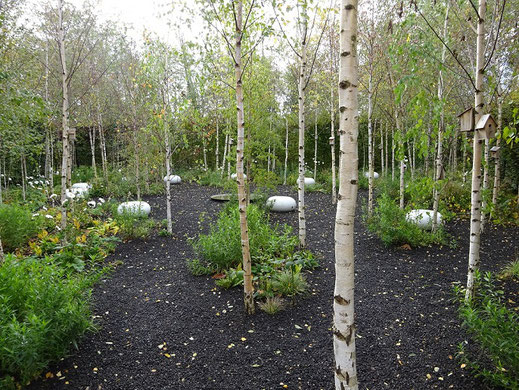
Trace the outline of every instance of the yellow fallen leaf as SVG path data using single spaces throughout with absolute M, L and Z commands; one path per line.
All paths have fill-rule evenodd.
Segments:
M 466 367 L 466 364 L 462 363 L 464 364 L 460 364 L 462 365 L 460 366 L 462 369 Z
M 171 358 L 171 355 L 167 353 L 165 353 L 164 356 L 168 358 Z
M 246 341 L 246 339 L 247 338 L 243 337 L 242 336 L 241 341 Z

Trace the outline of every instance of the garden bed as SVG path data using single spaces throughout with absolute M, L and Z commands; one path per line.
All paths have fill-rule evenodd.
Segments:
M 87 335 L 74 355 L 48 369 L 47 378 L 32 382 L 30 389 L 127 389 L 136 388 L 159 389 L 276 389 L 333 389 L 332 303 L 334 280 L 334 208 L 329 194 L 311 193 L 306 195 L 308 247 L 320 257 L 321 266 L 308 274 L 309 294 L 273 317 L 259 310 L 252 317 L 244 314 L 241 288 L 224 290 L 216 286 L 213 278 L 192 276 L 185 261 L 194 257 L 193 250 L 187 239 L 206 231 L 223 206 L 209 199 L 218 189 L 183 183 L 172 190 L 173 237 L 154 236 L 146 241 L 134 240 L 121 244 L 109 260 L 123 262 L 109 279 L 100 282 L 94 290 L 94 309 L 100 332 Z M 466 281 L 469 228 L 467 220 L 454 220 L 447 225 L 447 231 L 457 240 L 457 246 L 429 247 L 407 250 L 385 247 L 379 239 L 365 229 L 358 214 L 356 226 L 356 292 L 358 373 L 361 389 L 486 389 L 485 385 L 474 379 L 455 359 L 458 344 L 467 337 L 461 326 L 452 292 L 453 283 Z M 515 258 L 519 228 L 489 227 L 482 238 L 481 260 L 483 269 L 496 270 Z M 164 197 L 146 198 L 152 207 L 152 217 L 158 220 L 165 218 Z M 271 214 L 271 220 L 297 226 L 297 212 L 285 214 Z M 290 187 L 280 187 L 277 194 L 297 196 Z M 203 222 L 198 219 L 201 211 L 205 213 Z

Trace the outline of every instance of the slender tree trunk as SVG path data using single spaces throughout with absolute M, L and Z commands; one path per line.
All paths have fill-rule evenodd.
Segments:
M 171 174 L 171 146 L 169 138 L 169 126 L 167 118 L 167 115 L 165 115 L 164 122 L 164 139 L 166 152 L 165 161 L 166 175 L 168 179 Z M 166 201 L 167 223 L 167 230 L 169 234 L 172 234 L 172 223 L 171 200 L 171 185 L 170 180 L 166 180 Z M 165 113 L 167 108 L 165 105 L 164 109 Z
M 283 184 L 286 185 L 287 179 L 288 158 L 288 141 L 289 131 L 288 122 L 288 118 L 286 118 L 286 126 L 285 145 L 285 153 L 284 172 L 284 177 Z
M 238 188 L 238 194 L 240 221 L 241 243 L 243 260 L 244 282 L 244 301 L 245 309 L 249 314 L 253 314 L 255 310 L 253 294 L 253 289 L 251 263 L 247 218 L 247 210 L 244 181 L 244 140 L 245 136 L 244 127 L 244 111 L 243 98 L 242 75 L 242 64 L 241 49 L 243 33 L 242 28 L 242 11 L 243 5 L 241 0 L 234 0 L 236 5 L 235 28 L 236 26 L 235 43 L 235 64 L 236 92 L 237 116 L 237 156 L 236 168 Z
M 215 171 L 218 171 L 219 167 L 219 123 L 218 116 L 216 116 L 216 142 L 215 161 Z
M 61 64 L 62 76 L 62 145 L 63 149 L 62 154 L 61 181 L 61 201 L 62 205 L 61 216 L 61 228 L 65 229 L 67 222 L 66 206 L 65 205 L 67 199 L 66 195 L 67 183 L 67 172 L 69 156 L 69 131 L 68 122 L 69 108 L 68 85 L 68 76 L 66 64 L 66 59 L 64 38 L 63 17 L 63 0 L 58 0 L 58 13 L 59 21 L 58 30 L 59 52 Z
M 358 106 L 357 95 L 358 91 L 357 58 L 357 0 L 341 0 L 340 54 L 339 97 L 340 119 L 339 124 L 341 157 L 339 164 L 340 178 L 339 193 L 335 225 L 335 264 L 334 319 L 333 333 L 335 361 L 335 390 L 358 390 L 356 363 L 356 351 L 355 347 L 356 331 L 354 305 L 354 222 L 358 185 L 358 153 L 357 149 L 358 129 Z
M 467 170 L 466 166 L 467 156 L 467 144 L 468 140 L 467 139 L 467 135 L 465 131 L 463 134 L 463 151 L 462 155 L 463 163 L 462 168 L 463 166 L 463 171 L 462 182 L 465 183 L 466 183 Z
M 404 181 L 405 167 L 405 163 L 403 159 L 400 162 L 400 176 L 399 195 L 400 193 L 399 200 L 399 205 L 400 209 L 404 209 L 404 201 L 405 185 Z
M 440 117 L 438 127 L 438 134 L 435 177 L 433 189 L 433 209 L 432 230 L 435 231 L 438 225 L 437 220 L 440 193 L 439 189 L 443 166 L 443 144 L 444 118 L 445 112 L 443 99 L 444 87 L 443 74 L 442 70 L 446 54 L 446 48 L 444 44 L 442 47 L 441 62 L 438 78 L 438 83 L 437 96 L 441 106 Z M 447 4 L 443 29 L 443 38 L 446 39 L 448 31 L 447 32 L 450 5 L 450 1 L 446 0 Z
M 105 136 L 99 102 L 97 102 L 98 120 L 98 126 L 100 145 L 101 156 L 103 176 L 105 182 L 109 181 L 108 180 L 107 165 L 107 156 L 106 147 Z M 117 152 L 117 159 L 119 156 Z M 116 143 L 118 142 L 116 139 Z
M 330 137 L 331 159 L 332 187 L 332 204 L 337 204 L 336 177 L 336 169 L 335 146 L 335 126 L 334 119 L 335 121 L 334 98 L 334 90 L 336 86 L 332 81 L 330 91 L 331 96 L 330 101 L 330 124 L 331 122 L 330 131 Z M 331 61 L 330 74 L 331 72 L 331 78 L 333 81 L 333 61 Z
M 208 170 L 207 153 L 207 141 L 205 136 L 205 132 L 203 130 L 202 135 L 203 152 L 204 170 L 206 171 Z
M 137 197 L 139 201 L 141 200 L 140 177 L 140 160 L 138 142 L 138 128 L 136 118 L 136 113 L 134 113 L 133 131 L 132 138 L 133 145 L 135 158 L 135 177 Z
M 317 167 L 318 163 L 317 159 L 318 141 L 318 133 L 317 114 L 317 108 L 315 111 L 315 119 L 314 138 L 314 171 L 313 176 L 314 180 L 317 180 Z
M 229 143 L 229 134 L 226 134 L 225 138 L 224 151 L 222 161 L 221 171 L 221 175 L 223 176 L 225 169 L 226 161 L 227 151 L 229 148 L 228 141 Z
M 389 168 L 388 163 L 388 124 L 386 121 L 385 126 L 385 173 L 387 176 L 387 172 Z
M 483 176 L 483 180 L 482 191 L 485 192 L 488 188 L 489 177 L 488 173 L 489 163 L 489 139 L 485 137 L 484 146 L 484 153 Z M 481 232 L 483 232 L 485 227 L 486 219 L 486 215 L 485 210 L 487 205 L 486 202 L 486 198 L 484 197 L 485 193 L 482 193 L 482 199 L 481 222 Z
M 4 254 L 3 247 L 1 239 L 1 236 L 0 239 L 0 264 L 1 266 L 4 260 Z
M 97 178 L 96 158 L 95 157 L 95 144 L 96 137 L 95 126 L 90 126 L 89 129 L 89 137 L 91 153 L 92 157 L 91 158 L 91 162 L 95 178 Z
M 276 144 L 275 142 L 273 146 L 272 157 L 272 172 L 274 172 L 275 174 L 276 166 Z
M 495 167 L 493 188 L 492 201 L 494 209 L 497 205 L 498 196 L 500 184 L 500 151 L 498 150 L 495 155 L 494 165 Z M 497 130 L 500 135 L 502 128 L 502 101 L 501 97 L 498 97 L 498 119 L 497 126 L 498 126 Z M 499 137 L 496 142 L 496 147 L 500 148 L 501 137 Z
M 298 139 L 299 157 L 298 195 L 298 210 L 299 232 L 299 240 L 300 248 L 306 248 L 306 229 L 305 206 L 305 184 L 304 186 L 305 173 L 305 101 L 307 70 L 307 36 L 308 24 L 307 5 L 305 0 L 301 8 L 301 23 L 300 27 L 301 39 L 301 54 L 298 85 L 298 97 L 299 119 L 299 135 Z
M 371 216 L 373 211 L 373 195 L 374 173 L 374 162 L 373 139 L 372 117 L 373 107 L 373 93 L 372 72 L 373 74 L 372 65 L 372 61 L 370 56 L 368 87 L 368 162 L 369 166 L 368 177 L 368 215 Z
M 271 164 L 271 150 L 270 137 L 269 139 L 268 151 L 267 156 L 267 172 L 270 172 Z
M 395 149 L 394 134 L 394 130 L 392 127 L 392 136 L 391 134 L 392 142 L 392 147 L 391 145 L 392 152 L 391 165 L 392 181 L 396 180 L 395 179 Z
M 25 154 L 23 151 L 22 154 L 20 157 L 21 174 L 22 184 L 22 197 L 25 202 L 26 199 L 26 181 L 27 175 L 25 161 Z
M 470 300 L 474 294 L 474 275 L 479 266 L 480 255 L 481 213 L 481 155 L 483 139 L 483 134 L 474 133 L 473 150 L 473 159 L 472 178 L 470 232 L 469 261 L 467 280 L 467 285 L 465 299 Z M 477 123 L 483 112 L 484 103 L 483 98 L 483 87 L 485 34 L 484 21 L 486 10 L 486 0 L 479 0 L 479 5 L 478 9 L 479 17 L 477 29 L 477 50 L 475 86 L 475 122 Z
M 429 164 L 430 154 L 431 138 L 432 128 L 431 121 L 430 119 L 428 123 L 427 136 L 427 144 L 425 154 L 425 163 L 424 161 L 425 167 L 424 166 L 425 171 L 425 176 L 429 178 Z
M 74 158 L 73 160 L 75 145 L 73 138 L 69 135 L 69 151 L 67 165 L 67 187 L 71 187 L 72 184 L 71 179 L 72 173 L 72 169 Z

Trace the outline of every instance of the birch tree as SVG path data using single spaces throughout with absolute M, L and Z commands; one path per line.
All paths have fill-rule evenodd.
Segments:
M 339 193 L 335 226 L 335 269 L 336 275 L 334 297 L 334 320 L 335 386 L 336 390 L 358 390 L 355 343 L 356 333 L 354 305 L 354 221 L 357 197 L 358 183 L 358 153 L 357 149 L 358 127 L 358 109 L 357 40 L 357 0 L 341 0 L 339 98 L 339 106 L 340 118 L 339 122 L 340 148 L 339 174 L 340 178 Z

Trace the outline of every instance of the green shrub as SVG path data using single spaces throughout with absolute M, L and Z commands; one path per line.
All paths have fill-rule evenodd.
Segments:
M 139 239 L 144 239 L 150 236 L 152 230 L 156 225 L 153 219 L 149 218 L 145 215 L 137 215 L 133 213 L 125 212 L 121 214 L 115 213 L 115 219 L 120 229 L 119 234 L 123 240 L 134 239 L 141 238 Z
M 15 381 L 25 384 L 46 368 L 50 362 L 57 361 L 67 353 L 72 346 L 77 346 L 78 339 L 87 331 L 93 329 L 89 305 L 90 289 L 96 278 L 79 276 L 67 280 L 64 270 L 57 266 L 41 262 L 30 258 L 20 261 L 7 254 L 4 264 L 0 268 L 0 346 L 0 382 L 7 386 L 9 382 Z
M 196 276 L 209 275 L 214 273 L 215 271 L 213 268 L 197 259 L 191 259 L 193 260 L 188 260 L 187 259 L 186 264 L 189 270 L 192 274 Z
M 407 204 L 414 209 L 432 209 L 433 203 L 433 187 L 434 181 L 431 177 L 423 176 L 425 177 L 420 177 L 413 180 L 409 180 L 406 184 L 405 192 L 405 196 L 407 200 Z M 441 187 L 441 182 L 437 184 Z
M 226 271 L 225 277 L 216 281 L 216 284 L 219 286 L 227 289 L 235 287 L 239 285 L 243 285 L 244 277 L 244 272 L 242 269 L 240 264 L 236 269 L 232 268 Z
M 5 251 L 12 251 L 24 245 L 34 236 L 39 232 L 44 222 L 42 217 L 33 217 L 31 211 L 25 207 L 16 205 L 0 204 L 0 235 Z
M 192 243 L 197 253 L 219 272 L 237 266 L 241 263 L 242 257 L 240 230 L 239 210 L 236 205 L 230 205 L 221 212 L 217 221 L 211 225 L 210 233 L 200 235 L 198 239 Z M 260 257 L 287 257 L 293 253 L 298 243 L 297 237 L 291 235 L 292 230 L 288 225 L 271 227 L 265 214 L 258 206 L 251 204 L 247 210 L 247 217 L 251 255 L 253 263 Z
M 272 286 L 273 290 L 279 294 L 287 296 L 294 296 L 303 293 L 307 289 L 308 285 L 305 278 L 301 273 L 301 267 L 297 266 L 293 269 L 288 269 L 274 275 L 272 282 Z
M 469 353 L 463 342 L 459 347 L 460 351 L 458 357 L 471 371 L 476 377 L 482 378 L 494 385 L 509 389 L 519 389 L 519 316 L 504 304 L 501 297 L 503 293 L 494 286 L 492 273 L 488 273 L 482 276 L 478 273 L 475 279 L 475 297 L 471 300 L 465 303 L 463 289 L 457 289 L 457 295 L 460 302 L 459 313 L 465 327 L 476 343 L 478 351 Z
M 415 247 L 419 246 L 423 246 L 435 243 L 443 243 L 447 240 L 444 231 L 441 227 L 434 232 L 430 232 L 422 230 L 416 224 L 406 221 L 406 211 L 400 209 L 393 199 L 386 194 L 382 194 L 378 199 L 378 204 L 371 217 L 367 219 L 367 225 L 369 230 L 377 235 L 382 240 L 385 245 L 395 245 L 408 244 Z

